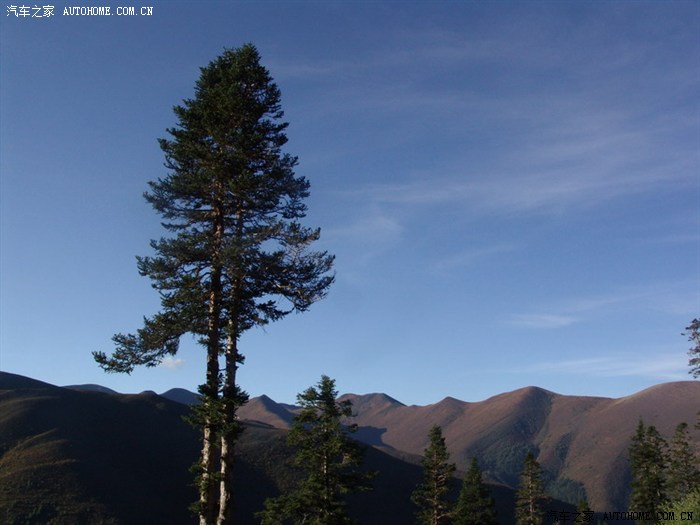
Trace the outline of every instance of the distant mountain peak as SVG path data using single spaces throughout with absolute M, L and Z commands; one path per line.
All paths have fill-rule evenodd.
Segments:
M 405 406 L 404 404 L 392 397 L 384 393 L 377 393 L 361 394 L 347 393 L 340 396 L 338 400 L 350 400 L 353 404 L 353 406 L 357 406 L 361 405 L 365 407 L 376 406 L 374 407 L 387 406 Z
M 80 391 L 85 391 L 100 392 L 108 394 L 119 394 L 115 390 L 96 384 L 78 384 L 76 385 L 67 385 L 63 387 L 68 389 Z
M 188 390 L 181 388 L 173 388 L 163 393 L 162 392 L 161 396 L 173 401 L 186 405 L 192 405 L 199 404 L 200 400 L 198 395 Z

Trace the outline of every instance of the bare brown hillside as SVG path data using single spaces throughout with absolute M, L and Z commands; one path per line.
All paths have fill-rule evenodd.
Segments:
M 585 493 L 593 509 L 601 511 L 625 510 L 629 493 L 629 471 L 627 461 L 627 449 L 640 417 L 648 424 L 655 425 L 663 435 L 670 437 L 679 422 L 695 423 L 700 404 L 700 382 L 684 381 L 661 384 L 619 399 L 561 395 L 536 387 L 528 387 L 495 396 L 480 402 L 466 402 L 448 397 L 437 403 L 425 406 L 407 406 L 384 394 L 348 395 L 342 397 L 352 400 L 357 417 L 353 419 L 360 427 L 358 438 L 370 444 L 408 457 L 421 455 L 427 444 L 428 431 L 433 424 L 441 425 L 453 461 L 464 470 L 474 454 L 491 480 L 515 487 L 525 453 L 533 451 L 548 475 L 550 491 L 556 497 L 574 499 Z M 240 411 L 241 417 L 260 421 L 283 428 L 288 426 L 293 415 L 289 406 L 280 405 L 267 398 L 261 401 L 254 399 Z M 700 449 L 700 432 L 694 430 L 693 436 Z

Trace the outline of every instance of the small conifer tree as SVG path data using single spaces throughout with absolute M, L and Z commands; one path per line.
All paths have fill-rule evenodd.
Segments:
M 544 512 L 542 506 L 544 497 L 541 469 L 532 452 L 528 452 L 520 478 L 519 487 L 516 496 L 516 507 L 515 511 L 516 519 L 516 525 L 542 525 L 544 521 Z
M 631 512 L 648 513 L 654 517 L 668 502 L 666 490 L 666 450 L 667 446 L 665 441 L 654 426 L 645 426 L 644 422 L 640 420 L 630 446 L 629 453 L 630 467 L 632 471 L 632 490 L 629 508 Z M 640 525 L 653 525 L 653 521 L 639 521 Z
M 691 446 L 687 423 L 683 422 L 677 426 L 674 434 L 669 444 L 668 455 L 668 468 L 666 482 L 668 499 L 674 503 L 683 499 L 690 493 L 696 490 L 700 489 L 700 470 L 698 464 L 698 459 Z
M 479 467 L 476 457 L 472 457 L 470 467 L 464 479 L 458 500 L 455 509 L 453 523 L 455 525 L 498 525 L 494 500 L 489 490 L 483 482 L 481 469 Z
M 412 502 L 420 508 L 417 514 L 417 524 L 422 525 L 441 525 L 447 523 L 452 515 L 452 505 L 448 498 L 449 488 L 449 483 L 456 468 L 455 464 L 448 463 L 449 456 L 440 426 L 434 425 L 431 429 L 429 435 L 429 444 L 425 451 L 422 463 L 424 471 L 424 480 L 412 494 Z
M 700 378 L 700 318 L 695 318 L 687 328 L 685 333 L 693 346 L 689 349 L 688 354 L 690 357 L 689 362 L 690 370 L 689 372 L 696 378 Z
M 318 384 L 297 396 L 298 402 L 302 409 L 295 419 L 287 442 L 296 449 L 294 464 L 304 470 L 305 476 L 296 489 L 289 493 L 266 501 L 264 511 L 259 514 L 263 525 L 293 524 L 298 525 L 347 525 L 353 523 L 349 516 L 345 496 L 352 492 L 370 490 L 370 482 L 375 473 L 361 471 L 363 451 L 359 444 L 348 436 L 357 430 L 357 425 L 345 425 L 342 419 L 352 417 L 352 404 L 350 400 L 338 401 L 334 380 L 324 375 Z

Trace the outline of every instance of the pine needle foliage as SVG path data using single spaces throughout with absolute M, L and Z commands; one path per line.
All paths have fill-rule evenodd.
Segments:
M 665 441 L 654 426 L 645 426 L 644 422 L 640 419 L 629 449 L 629 458 L 632 475 L 632 490 L 630 498 L 629 510 L 633 512 L 648 513 L 654 517 L 668 503 L 666 475 L 667 445 Z M 643 525 L 652 525 L 654 521 L 639 521 Z
M 452 503 L 449 499 L 449 483 L 456 469 L 455 464 L 449 462 L 449 454 L 447 450 L 441 427 L 434 424 L 429 433 L 429 444 L 425 450 L 422 462 L 424 476 L 424 480 L 413 493 L 411 498 L 414 504 L 419 507 L 416 517 L 418 525 L 442 525 L 448 523 L 453 514 Z
M 498 525 L 495 502 L 487 486 L 483 483 L 482 472 L 478 464 L 476 457 L 472 457 L 470 467 L 463 481 L 460 493 L 455 509 L 454 514 L 453 525 Z
M 688 337 L 688 340 L 692 343 L 692 347 L 688 351 L 689 358 L 690 373 L 696 378 L 700 378 L 700 318 L 695 318 L 686 329 L 685 333 Z
M 287 442 L 296 449 L 293 463 L 305 473 L 304 477 L 294 491 L 265 502 L 265 509 L 260 515 L 263 525 L 349 525 L 354 523 L 349 516 L 345 496 L 351 493 L 370 490 L 374 473 L 362 471 L 363 448 L 349 436 L 357 430 L 357 426 L 344 424 L 344 420 L 353 416 L 351 400 L 337 401 L 338 394 L 334 380 L 324 375 L 318 383 L 297 396 L 297 400 L 302 409 L 294 421 Z
M 681 422 L 676 428 L 668 446 L 668 464 L 666 482 L 668 500 L 675 503 L 682 500 L 692 492 L 700 490 L 700 463 L 691 445 L 691 441 L 687 423 Z
M 544 511 L 542 505 L 545 498 L 543 487 L 541 467 L 535 458 L 532 452 L 528 452 L 524 462 L 524 466 L 520 478 L 519 486 L 516 495 L 516 506 L 515 510 L 516 520 L 516 525 L 542 525 L 544 522 Z

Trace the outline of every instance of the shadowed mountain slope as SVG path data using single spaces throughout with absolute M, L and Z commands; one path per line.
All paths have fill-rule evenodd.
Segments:
M 359 425 L 358 439 L 403 458 L 416 460 L 427 445 L 427 436 L 432 424 L 441 425 L 453 461 L 462 469 L 466 469 L 471 457 L 477 456 L 489 480 L 516 487 L 523 460 L 528 451 L 532 451 L 545 470 L 550 494 L 574 502 L 585 494 L 594 510 L 622 510 L 627 508 L 630 477 L 626 452 L 639 419 L 656 426 L 663 435 L 670 437 L 678 423 L 685 421 L 692 425 L 700 408 L 700 382 L 684 381 L 657 385 L 630 396 L 617 399 L 561 395 L 536 387 L 527 387 L 471 403 L 448 397 L 437 403 L 425 406 L 406 406 L 383 394 L 345 395 L 341 398 L 352 400 L 357 417 L 352 420 Z M 268 417 L 252 399 L 251 406 L 256 406 L 254 419 L 282 428 L 287 427 L 283 405 L 273 406 Z M 696 429 L 691 433 L 696 446 L 700 447 L 700 433 Z M 247 407 L 243 407 L 241 417 L 248 418 Z
M 196 460 L 199 452 L 199 434 L 181 419 L 188 411 L 188 407 L 148 392 L 135 395 L 109 394 L 94 389 L 80 390 L 58 387 L 12 374 L 0 372 L 0 522 L 4 525 L 166 525 L 184 525 L 197 523 L 187 508 L 196 498 L 189 466 Z M 248 422 L 237 449 L 236 506 L 236 524 L 247 525 L 258 523 L 253 514 L 262 509 L 264 499 L 288 489 L 300 473 L 288 465 L 292 453 L 285 443 L 286 431 L 264 423 Z M 369 447 L 365 463 L 367 469 L 379 471 L 374 491 L 352 496 L 350 502 L 353 516 L 364 525 L 401 525 L 413 522 L 415 509 L 409 498 L 422 476 L 421 468 Z M 513 524 L 513 490 L 504 486 L 493 486 L 500 522 L 505 525 Z M 267 398 L 254 400 L 249 408 L 257 414 L 271 414 L 270 419 L 286 424 L 288 418 L 282 410 L 293 412 L 295 407 L 277 404 Z M 553 510 L 572 510 L 565 504 L 553 500 L 550 504 Z M 383 402 L 385 408 L 400 404 L 387 397 Z M 456 494 L 460 481 L 455 479 L 452 487 Z

